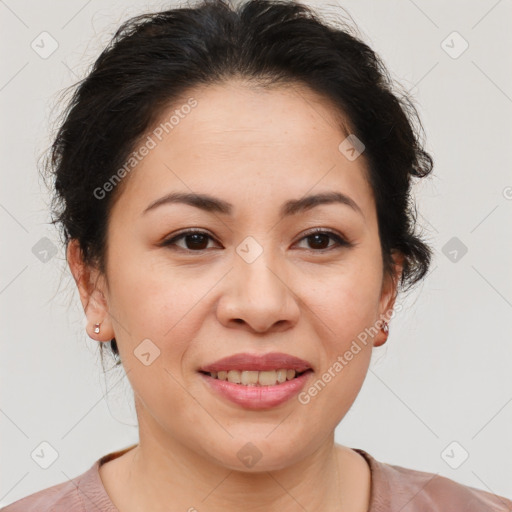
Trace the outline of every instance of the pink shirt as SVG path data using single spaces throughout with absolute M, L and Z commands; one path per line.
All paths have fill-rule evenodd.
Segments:
M 369 512 L 485 512 L 489 511 L 512 512 L 512 500 L 481 490 L 458 483 L 450 479 L 435 474 L 405 468 L 377 461 L 364 450 L 352 448 L 365 458 L 371 470 L 371 495 Z M 112 452 L 100 458 L 85 472 L 69 481 L 58 484 L 34 493 L 15 502 L 0 510 L 8 512 L 119 512 L 108 496 L 100 477 L 98 469 L 101 464 L 121 455 L 132 447 L 123 450 Z

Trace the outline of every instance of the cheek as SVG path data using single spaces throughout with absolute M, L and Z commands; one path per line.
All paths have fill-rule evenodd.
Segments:
M 153 339 L 157 345 L 165 345 L 169 339 L 181 339 L 176 333 L 188 325 L 189 314 L 198 304 L 215 281 L 211 279 L 194 277 L 190 272 L 163 265 L 161 260 L 155 264 L 155 260 L 146 256 L 136 256 L 132 254 L 130 258 L 118 258 L 110 276 L 111 301 L 109 308 L 113 314 L 114 319 L 119 325 L 119 336 L 131 338 L 131 344 L 137 344 L 145 338 Z
M 319 326 L 324 330 L 319 335 L 319 339 L 330 340 L 331 347 L 340 350 L 354 338 L 375 322 L 378 311 L 381 283 L 380 267 L 373 260 L 360 256 L 342 268 L 335 269 L 331 272 L 318 273 L 314 281 L 309 281 L 300 293 L 309 308 L 317 317 L 313 324 Z

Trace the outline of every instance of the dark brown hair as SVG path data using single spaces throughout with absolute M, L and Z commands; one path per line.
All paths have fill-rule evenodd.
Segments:
M 411 177 L 424 177 L 432 171 L 433 160 L 420 144 L 421 123 L 416 110 L 407 94 L 394 92 L 394 84 L 379 57 L 359 38 L 351 33 L 351 27 L 341 23 L 335 27 L 322 20 L 311 8 L 293 1 L 265 0 L 250 0 L 235 7 L 224 0 L 204 0 L 194 7 L 178 8 L 136 16 L 123 23 L 98 58 L 87 76 L 77 84 L 45 162 L 46 175 L 54 179 L 53 223 L 61 223 L 64 244 L 77 238 L 85 262 L 105 272 L 106 226 L 112 206 L 123 190 L 122 182 L 101 201 L 93 193 L 122 167 L 139 140 L 152 126 L 167 107 L 196 85 L 221 83 L 237 76 L 262 87 L 280 84 L 302 84 L 329 99 L 347 120 L 354 135 L 363 142 L 369 180 L 375 197 L 385 273 L 393 273 L 392 250 L 398 250 L 405 256 L 400 285 L 403 292 L 426 276 L 431 258 L 431 250 L 416 233 L 416 210 L 410 193 Z M 118 356 L 116 340 L 110 341 L 113 354 Z

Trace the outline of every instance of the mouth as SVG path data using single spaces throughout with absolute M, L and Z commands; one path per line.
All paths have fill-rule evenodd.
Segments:
M 258 387 L 265 386 L 277 386 L 297 378 L 306 373 L 313 372 L 310 368 L 302 371 L 297 371 L 293 369 L 282 368 L 277 370 L 266 370 L 262 371 L 250 370 L 225 370 L 208 372 L 199 370 L 201 373 L 214 379 L 228 382 L 245 386 L 254 386 Z
M 299 393 L 314 372 L 313 367 L 306 361 L 297 357 L 282 353 L 255 354 L 245 353 L 240 353 L 219 360 L 197 369 L 208 390 L 216 396 L 247 409 L 258 410 L 268 409 L 284 403 Z

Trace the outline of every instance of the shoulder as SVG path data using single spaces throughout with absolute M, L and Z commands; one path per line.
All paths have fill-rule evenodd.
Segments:
M 81 499 L 76 487 L 71 480 L 46 488 L 22 498 L 1 509 L 1 512 L 43 512 L 73 510 L 80 512 L 84 510 Z
M 507 498 L 479 489 L 462 484 L 438 474 L 415 470 L 400 466 L 377 461 L 370 455 L 362 450 L 357 450 L 369 463 L 372 475 L 372 498 L 370 512 L 380 512 L 386 510 L 402 510 L 402 512 L 418 512 L 427 510 L 431 512 L 440 512 L 448 510 L 460 510 L 466 512 L 512 512 L 512 501 Z
M 88 512 L 93 509 L 96 512 L 110 511 L 111 509 L 104 502 L 103 488 L 99 485 L 98 460 L 92 467 L 80 475 L 68 481 L 60 483 L 36 492 L 18 500 L 0 509 L 1 512 L 68 512 L 71 510 L 75 512 Z

